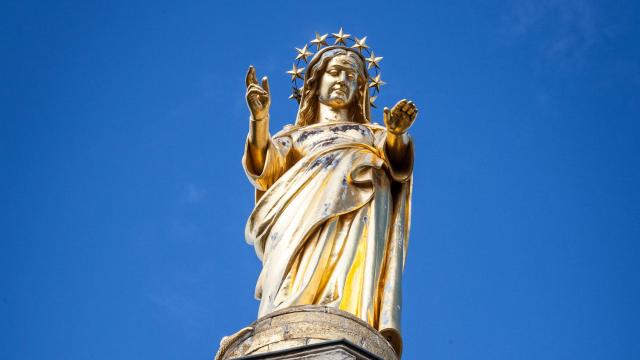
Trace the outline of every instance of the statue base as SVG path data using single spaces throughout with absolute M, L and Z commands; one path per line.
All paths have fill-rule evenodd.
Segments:
M 223 338 L 215 360 L 240 359 L 293 359 L 376 360 L 398 360 L 398 357 L 390 344 L 379 332 L 363 321 L 346 312 L 332 308 L 321 306 L 308 305 L 288 308 L 271 313 L 259 319 L 251 325 L 230 336 Z

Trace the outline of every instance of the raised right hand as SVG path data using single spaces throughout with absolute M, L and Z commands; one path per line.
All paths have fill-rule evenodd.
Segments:
M 270 96 L 268 80 L 266 76 L 262 78 L 262 86 L 259 85 L 256 75 L 256 71 L 254 67 L 250 65 L 246 77 L 246 85 L 247 89 L 246 94 L 246 100 L 253 120 L 264 120 L 269 116 Z

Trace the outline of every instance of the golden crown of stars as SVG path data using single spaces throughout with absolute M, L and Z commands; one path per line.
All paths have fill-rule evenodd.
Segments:
M 335 40 L 333 46 L 349 47 L 357 50 L 364 56 L 367 63 L 367 69 L 369 76 L 369 88 L 371 88 L 369 101 L 371 106 L 375 108 L 374 102 L 380 92 L 380 87 L 386 83 L 380 79 L 381 73 L 379 63 L 383 58 L 375 55 L 366 43 L 367 36 L 360 38 L 344 33 L 341 27 L 338 33 L 332 33 L 330 37 Z M 323 47 L 329 46 L 327 40 L 329 34 L 320 35 L 316 33 L 315 38 L 301 48 L 295 48 L 297 53 L 292 69 L 286 72 L 291 76 L 292 88 L 292 93 L 288 98 L 296 100 L 299 104 L 302 94 L 302 87 L 298 85 L 298 80 L 304 80 L 304 75 L 305 67 L 308 63 L 308 58 L 312 58 L 313 54 L 309 49 L 315 46 L 316 53 Z

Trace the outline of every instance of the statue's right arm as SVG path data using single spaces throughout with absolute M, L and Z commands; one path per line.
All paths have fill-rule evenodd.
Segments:
M 255 68 L 250 66 L 246 76 L 246 87 L 247 85 L 246 99 L 251 115 L 250 119 L 248 139 L 247 154 L 246 153 L 248 170 L 256 175 L 261 174 L 264 168 L 265 164 L 267 149 L 270 141 L 269 128 L 269 118 L 270 96 L 268 80 L 266 76 L 262 78 L 262 87 L 258 83 Z
M 267 117 L 263 119 L 255 119 L 251 117 L 249 126 L 248 143 L 248 157 L 250 169 L 253 173 L 257 175 L 262 173 L 264 168 L 266 158 L 267 148 L 270 141 L 269 128 L 269 118 L 267 114 Z

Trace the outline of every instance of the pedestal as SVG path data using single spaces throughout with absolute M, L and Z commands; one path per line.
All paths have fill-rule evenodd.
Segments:
M 379 332 L 363 321 L 346 312 L 332 308 L 320 306 L 299 306 L 277 311 L 259 319 L 250 326 L 233 335 L 223 338 L 216 360 L 239 359 L 297 359 L 314 360 L 318 359 L 339 360 L 347 359 L 362 360 L 398 360 L 398 357 L 389 343 Z

